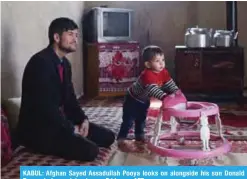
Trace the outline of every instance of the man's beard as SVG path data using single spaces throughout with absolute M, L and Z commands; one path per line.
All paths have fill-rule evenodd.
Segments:
M 60 50 L 66 53 L 69 53 L 77 51 L 75 50 L 74 49 L 63 46 L 62 43 L 59 43 L 58 46 Z

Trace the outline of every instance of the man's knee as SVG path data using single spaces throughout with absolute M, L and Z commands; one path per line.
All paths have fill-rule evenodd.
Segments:
M 82 160 L 87 161 L 91 161 L 95 160 L 99 153 L 99 147 L 97 145 L 93 144 L 92 143 L 88 149 L 88 151 L 83 154 Z
M 94 142 L 90 141 L 87 139 L 82 137 L 74 136 L 73 135 L 73 140 L 70 141 L 72 141 L 73 151 L 69 152 L 71 153 L 69 154 L 73 156 L 75 160 L 86 161 L 93 161 L 98 156 L 99 152 L 99 148 Z
M 108 134 L 105 140 L 105 146 L 102 146 L 108 148 L 109 147 L 114 143 L 115 139 L 115 134 L 111 131 L 109 129 Z

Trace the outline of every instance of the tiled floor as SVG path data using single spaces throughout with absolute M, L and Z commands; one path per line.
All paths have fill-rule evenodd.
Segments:
M 247 141 L 234 141 L 236 142 L 231 142 L 232 146 L 232 148 L 230 152 L 226 154 L 222 155 L 217 158 L 213 158 L 209 159 L 210 158 L 194 160 L 188 159 L 178 159 L 170 157 L 168 157 L 166 162 L 159 160 L 158 156 L 154 154 L 151 155 L 146 152 L 144 153 L 128 153 L 122 152 L 118 150 L 116 152 L 113 156 L 108 165 L 113 166 L 142 166 L 146 165 L 153 166 L 162 165 L 162 166 L 166 165 L 170 166 L 187 165 L 196 165 L 209 166 L 213 165 L 220 166 L 246 166 L 247 164 Z M 190 163 L 194 161 L 198 162 L 196 164 Z
M 124 152 L 122 152 L 118 150 L 117 150 L 115 154 L 113 156 L 109 163 L 110 166 L 117 166 L 124 165 L 129 154 Z
M 155 159 L 150 156 L 141 156 L 137 154 L 130 154 L 119 151 L 117 151 L 109 165 L 116 166 L 117 164 L 117 166 L 121 165 L 126 166 L 146 165 L 158 165 L 159 163 L 155 161 Z
M 114 166 L 143 166 L 147 165 L 151 166 L 164 165 L 175 166 L 180 165 L 182 164 L 178 162 L 178 160 L 172 158 L 168 158 L 166 163 L 161 162 L 153 158 L 153 157 L 149 155 L 144 156 L 140 156 L 133 154 L 129 154 L 121 152 L 118 151 L 114 156 L 113 160 L 109 163 L 109 165 Z M 247 164 L 247 153 L 229 153 L 219 158 L 214 158 L 210 164 L 212 165 L 221 166 L 246 166 Z

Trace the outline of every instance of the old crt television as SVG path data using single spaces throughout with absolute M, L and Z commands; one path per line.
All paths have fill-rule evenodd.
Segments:
M 83 40 L 89 43 L 113 42 L 130 41 L 132 40 L 131 34 L 132 30 L 132 17 L 133 11 L 130 9 L 115 8 L 101 7 L 94 7 L 96 8 L 92 8 L 89 12 L 84 15 L 83 20 Z

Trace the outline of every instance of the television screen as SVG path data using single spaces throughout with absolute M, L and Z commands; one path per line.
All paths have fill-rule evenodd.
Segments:
M 103 36 L 106 37 L 117 37 L 115 36 L 124 37 L 129 36 L 129 13 L 127 12 L 103 12 Z

